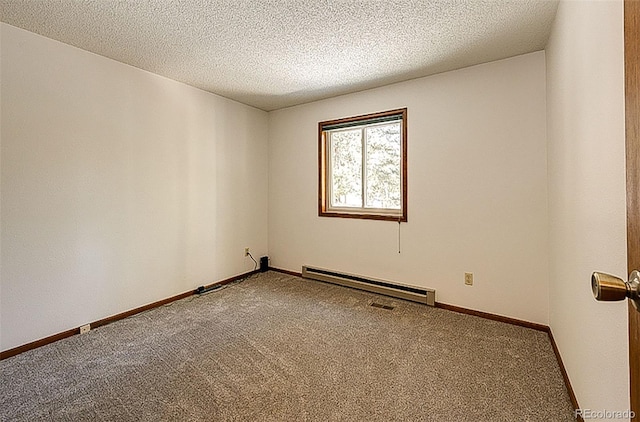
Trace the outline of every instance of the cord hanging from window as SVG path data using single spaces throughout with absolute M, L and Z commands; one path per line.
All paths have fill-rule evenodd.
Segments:
M 400 226 L 402 221 L 398 220 L 398 252 L 400 255 L 401 251 L 401 236 L 400 238 L 401 233 Z

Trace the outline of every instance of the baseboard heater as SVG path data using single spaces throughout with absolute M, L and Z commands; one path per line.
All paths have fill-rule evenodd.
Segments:
M 431 306 L 435 306 L 435 290 L 431 289 L 401 284 L 393 282 L 339 272 L 330 270 L 307 266 L 302 266 L 302 277 L 321 281 L 372 292 L 380 294 L 421 303 Z

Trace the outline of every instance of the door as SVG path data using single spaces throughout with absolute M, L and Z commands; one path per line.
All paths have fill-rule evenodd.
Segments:
M 634 269 L 640 270 L 640 58 L 640 1 L 634 0 L 626 0 L 624 4 L 625 50 L 625 96 L 626 114 L 625 118 L 626 128 L 627 231 L 628 269 L 627 274 L 631 274 Z M 631 409 L 636 413 L 636 420 L 640 420 L 640 310 L 636 310 L 628 300 L 629 314 L 629 349 Z
M 625 0 L 624 5 L 625 111 L 626 161 L 627 223 L 627 257 L 629 282 L 606 274 L 594 273 L 592 277 L 592 286 L 594 294 L 598 300 L 622 300 L 626 297 L 632 298 L 628 301 L 630 388 L 631 409 L 637 417 L 633 420 L 640 420 L 640 273 L 634 270 L 640 270 L 640 0 Z

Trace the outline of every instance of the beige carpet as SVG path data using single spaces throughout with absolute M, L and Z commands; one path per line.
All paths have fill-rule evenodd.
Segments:
M 0 421 L 159 421 L 546 421 L 574 421 L 571 405 L 547 335 L 533 330 L 268 271 L 206 295 L 191 297 L 2 361 L 0 391 Z M 393 311 L 370 306 L 374 302 L 394 306 Z

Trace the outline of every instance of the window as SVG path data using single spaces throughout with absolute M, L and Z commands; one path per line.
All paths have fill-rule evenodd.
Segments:
M 323 122 L 319 122 L 319 216 L 325 216 L 401 221 L 407 221 L 407 130 L 407 108 Z

